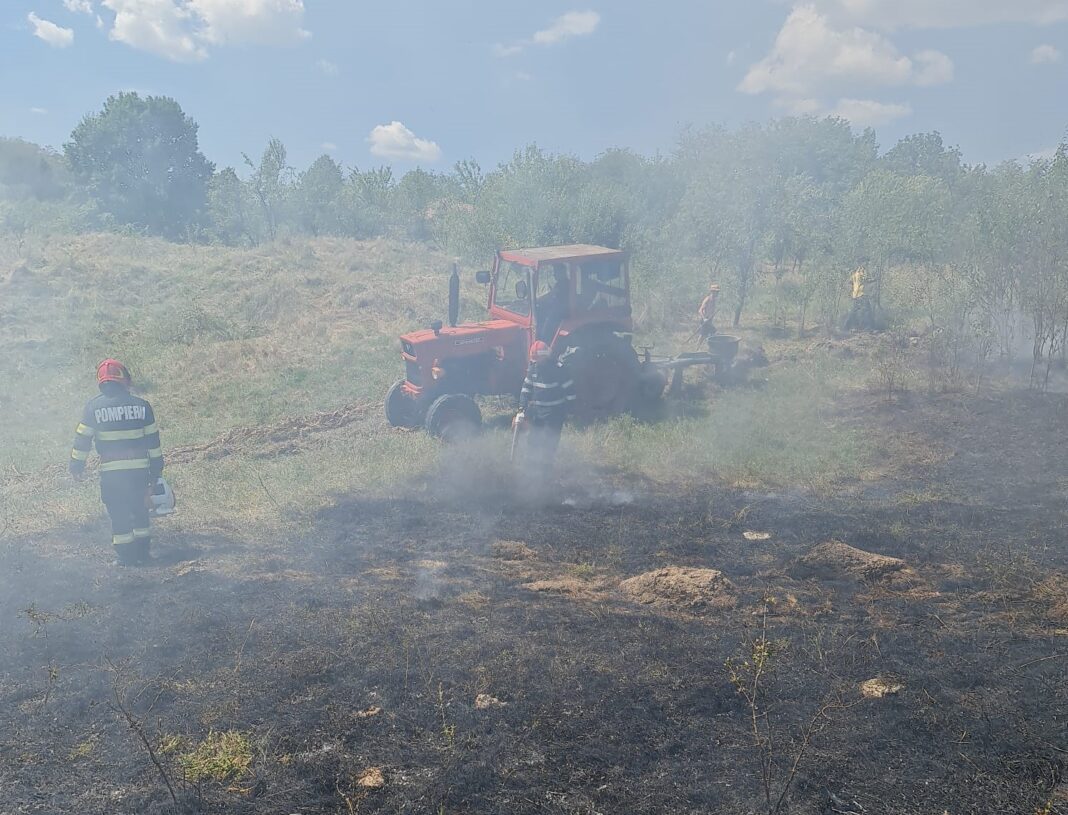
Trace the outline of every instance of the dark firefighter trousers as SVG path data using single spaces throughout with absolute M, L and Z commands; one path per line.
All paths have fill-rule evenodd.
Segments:
M 551 476 L 564 422 L 564 416 L 542 419 L 530 419 L 529 435 L 527 441 L 527 452 L 531 475 L 543 482 Z
M 135 561 L 147 557 L 150 541 L 150 522 L 149 511 L 146 505 L 146 495 L 149 485 L 147 468 L 101 473 L 101 498 L 106 507 L 112 526 L 112 541 L 119 561 Z

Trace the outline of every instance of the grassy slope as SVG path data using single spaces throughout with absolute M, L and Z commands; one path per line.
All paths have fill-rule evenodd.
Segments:
M 83 520 L 99 511 L 92 485 L 72 486 L 63 478 L 72 428 L 82 404 L 94 392 L 92 369 L 107 354 L 126 360 L 159 414 L 165 448 L 208 441 L 225 432 L 358 402 L 369 403 L 360 419 L 285 456 L 257 457 L 255 447 L 222 459 L 179 464 L 168 469 L 183 499 L 182 524 L 279 522 L 290 509 L 318 507 L 335 492 L 391 488 L 429 471 L 441 454 L 437 445 L 420 434 L 391 431 L 380 417 L 380 402 L 387 385 L 400 374 L 396 334 L 442 316 L 448 260 L 422 247 L 331 239 L 301 240 L 247 250 L 175 245 L 161 241 L 111 235 L 91 235 L 52 240 L 24 261 L 0 244 L 0 269 L 28 268 L 0 290 L 0 414 L 6 418 L 0 441 L 0 521 L 23 531 L 47 527 L 60 519 Z M 765 389 L 745 388 L 719 394 L 711 412 L 650 426 L 622 419 L 575 434 L 569 455 L 670 482 L 718 476 L 736 483 L 820 486 L 861 473 L 866 459 L 862 439 L 851 431 L 836 430 L 823 414 L 837 386 L 853 374 L 815 354 L 770 371 Z M 505 439 L 499 432 L 463 460 L 493 478 L 504 474 Z M 476 317 L 480 306 L 470 301 L 464 313 Z

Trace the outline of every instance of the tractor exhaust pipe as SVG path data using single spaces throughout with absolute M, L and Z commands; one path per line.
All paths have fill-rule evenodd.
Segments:
M 448 322 L 451 327 L 456 327 L 459 317 L 459 290 L 460 284 L 458 272 L 458 264 L 454 262 L 452 273 L 449 280 Z

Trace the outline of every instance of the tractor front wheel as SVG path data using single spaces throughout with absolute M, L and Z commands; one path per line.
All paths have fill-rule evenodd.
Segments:
M 387 391 L 384 406 L 386 419 L 391 426 L 411 429 L 419 427 L 423 421 L 419 403 L 404 391 L 405 380 L 401 379 L 395 382 Z
M 473 398 L 465 394 L 446 394 L 436 399 L 431 405 L 426 415 L 425 426 L 429 434 L 450 443 L 469 438 L 477 434 L 481 428 L 482 419 L 480 410 Z

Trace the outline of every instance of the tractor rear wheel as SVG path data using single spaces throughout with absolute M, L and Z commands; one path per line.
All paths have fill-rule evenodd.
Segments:
M 574 382 L 576 397 L 573 414 L 579 421 L 592 421 L 619 414 L 631 409 L 637 394 L 640 366 L 637 354 L 629 342 L 612 335 L 588 338 L 585 342 L 578 341 L 569 365 Z
M 418 402 L 407 394 L 403 388 L 406 381 L 402 379 L 395 382 L 388 390 L 384 401 L 385 416 L 391 426 L 412 429 L 420 426 L 424 420 Z
M 426 415 L 425 426 L 429 434 L 450 443 L 472 437 L 480 431 L 482 421 L 480 409 L 472 397 L 465 394 L 446 394 L 436 399 L 431 405 Z

